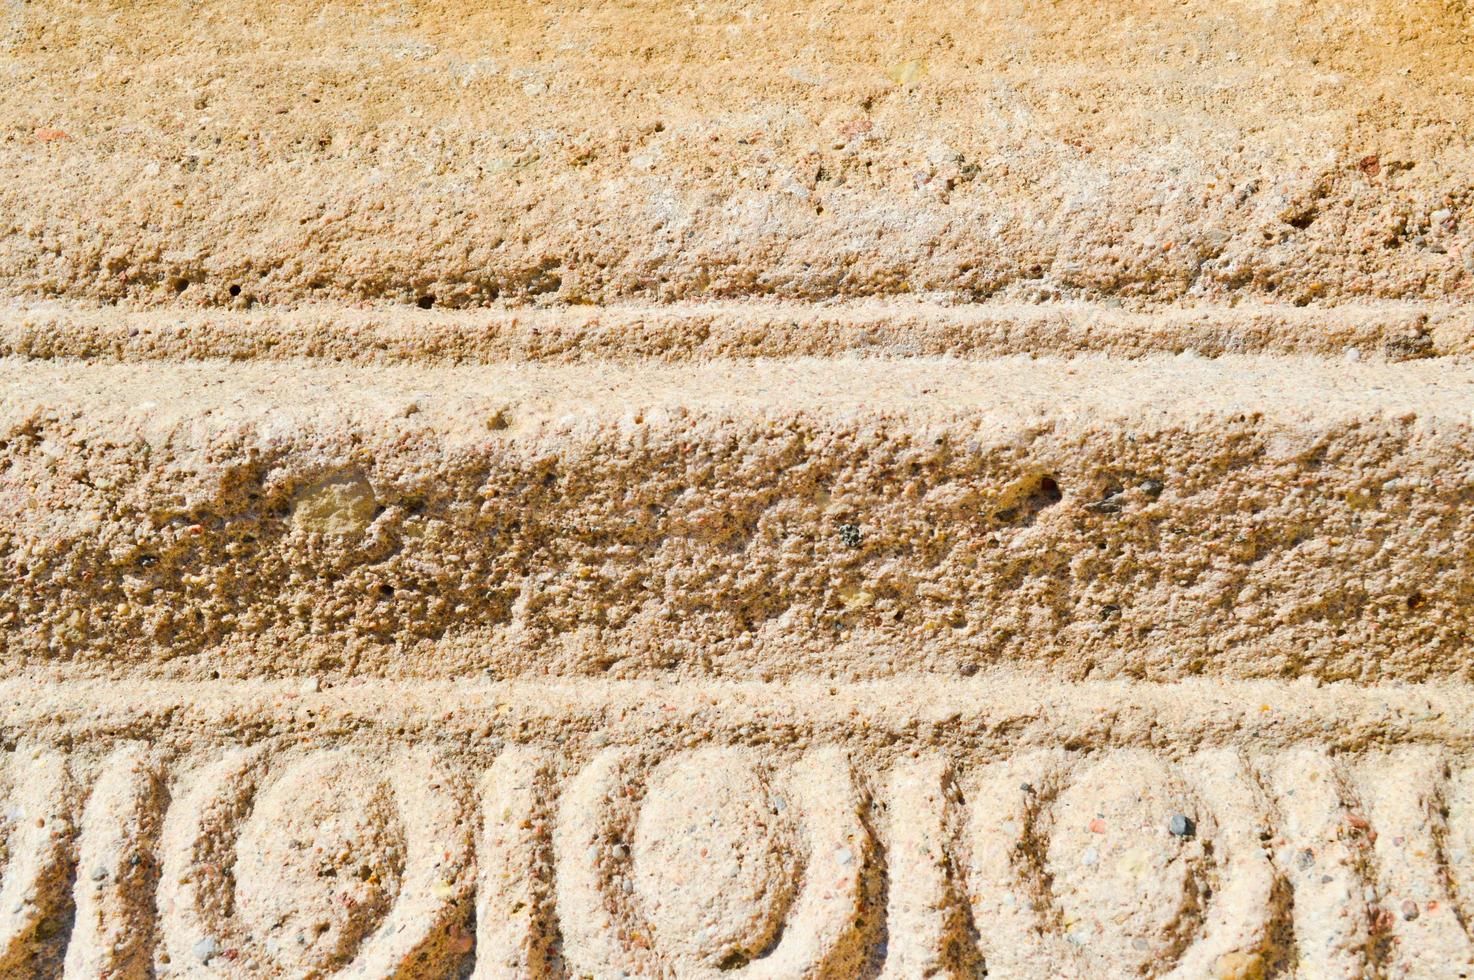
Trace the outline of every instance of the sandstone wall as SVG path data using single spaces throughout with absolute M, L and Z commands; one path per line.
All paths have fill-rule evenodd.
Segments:
M 1474 973 L 1474 669 L 1474 312 L 1474 10 L 1459 0 L 972 0 L 968 2 L 291 2 L 0 0 L 0 797 L 0 977 L 773 978 L 1454 977 Z

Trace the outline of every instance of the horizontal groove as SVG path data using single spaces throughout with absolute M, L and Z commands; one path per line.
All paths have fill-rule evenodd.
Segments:
M 776 732 L 795 743 L 804 735 L 864 742 L 951 739 L 973 749 L 1088 742 L 1093 746 L 1158 745 L 1183 749 L 1222 740 L 1267 745 L 1312 740 L 1341 749 L 1364 748 L 1385 740 L 1474 748 L 1474 690 L 1463 684 L 1355 685 L 1260 680 L 1192 679 L 1167 684 L 1131 681 L 1066 682 L 1023 672 L 1000 671 L 967 678 L 905 673 L 874 681 L 842 682 L 808 679 L 766 683 L 710 679 L 677 681 L 576 679 L 413 681 L 354 679 L 330 687 L 312 679 L 188 682 L 149 680 L 54 681 L 17 678 L 0 681 L 0 729 L 34 735 L 51 726 L 82 738 L 128 732 L 132 738 L 171 731 L 238 737 L 246 731 L 328 735 L 344 732 L 396 734 L 409 727 L 449 739 L 470 735 L 529 736 L 556 733 L 566 749 L 700 734 L 706 740 L 765 740 Z
M 1353 363 L 1308 357 L 1176 355 L 1127 360 L 1106 357 L 963 359 L 930 356 L 895 360 L 803 358 L 690 363 L 506 364 L 459 366 L 293 364 L 289 366 L 215 361 L 128 364 L 0 359 L 1 409 L 15 421 L 38 412 L 60 412 L 84 426 L 117 424 L 133 432 L 178 441 L 193 433 L 235 430 L 242 424 L 278 438 L 328 433 L 343 425 L 431 434 L 454 441 L 503 442 L 533 435 L 593 434 L 595 430 L 657 431 L 667 424 L 679 436 L 686 416 L 739 417 L 755 423 L 802 414 L 851 426 L 860 418 L 983 419 L 1022 429 L 1088 428 L 1114 420 L 1166 426 L 1217 416 L 1246 416 L 1299 426 L 1373 417 L 1468 423 L 1474 403 L 1474 363 Z
M 1474 352 L 1474 314 L 1463 304 L 1396 302 L 1320 307 L 1279 305 L 1191 306 L 1135 310 L 1094 303 L 941 305 L 929 302 L 876 302 L 831 305 L 749 302 L 452 310 L 391 306 L 310 306 L 245 310 L 199 309 L 125 309 L 56 303 L 12 305 L 0 310 L 0 356 L 133 362 L 202 359 L 260 360 L 317 359 L 336 362 L 409 363 L 575 362 L 842 355 L 987 357 L 1014 354 L 1107 354 L 1126 357 L 1192 351 L 1207 356 L 1262 353 L 1366 356 L 1397 361 Z

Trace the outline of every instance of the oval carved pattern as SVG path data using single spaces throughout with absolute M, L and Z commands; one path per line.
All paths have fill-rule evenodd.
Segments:
M 450 778 L 430 757 L 408 753 L 379 774 L 362 759 L 338 749 L 277 758 L 253 750 L 234 752 L 200 770 L 170 813 L 163 828 L 159 905 L 170 972 L 190 975 L 388 977 L 410 970 L 443 971 L 469 947 L 461 927 L 470 892 L 470 840 Z
M 867 954 L 864 918 L 872 851 L 850 765 L 841 753 L 814 752 L 777 771 L 748 751 L 723 749 L 680 756 L 650 768 L 632 753 L 606 752 L 576 777 L 562 805 L 555 846 L 558 862 L 558 901 L 567 957 L 577 973 L 598 976 L 616 974 L 754 978 L 855 976 Z
M 941 753 L 903 753 L 867 769 L 832 747 L 791 755 L 732 745 L 658 754 L 614 747 L 574 766 L 542 748 L 508 747 L 479 773 L 428 753 L 249 748 L 172 761 L 145 744 L 80 757 L 28 747 L 10 752 L 0 773 L 4 822 L 0 826 L 0 975 L 21 977 L 489 977 L 904 978 L 920 976 L 1248 978 L 1309 970 L 1327 975 L 1431 975 L 1474 962 L 1466 926 L 1474 859 L 1474 778 L 1458 757 L 1435 747 L 1393 747 L 1345 757 L 1302 746 L 1251 754 L 1218 748 L 1173 758 L 1132 748 L 1084 754 L 1045 749 L 973 766 Z M 474 818 L 465 798 L 475 784 L 479 808 Z

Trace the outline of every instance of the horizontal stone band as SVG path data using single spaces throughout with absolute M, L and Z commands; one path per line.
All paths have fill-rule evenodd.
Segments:
M 451 310 L 321 304 L 252 310 L 126 309 L 56 302 L 0 307 L 0 355 L 43 359 L 82 358 L 103 362 L 221 360 L 273 362 L 313 358 L 329 363 L 436 365 L 492 363 L 675 363 L 716 358 L 795 358 L 856 354 L 874 357 L 952 356 L 974 360 L 1020 354 L 1065 356 L 1092 353 L 1137 357 L 1155 354 L 1314 354 L 1398 361 L 1474 353 L 1474 314 L 1467 304 L 1431 300 L 1346 303 L 1330 308 L 1272 304 L 1197 304 L 1137 311 L 1102 302 L 958 304 L 892 300 L 819 305 L 747 301 L 578 307 Z
M 140 680 L 47 682 L 19 679 L 0 681 L 0 728 L 12 741 L 37 736 L 57 741 L 141 738 L 182 751 L 201 738 L 253 741 L 274 737 L 293 744 L 346 736 L 430 742 L 487 752 L 509 741 L 555 738 L 560 751 L 578 756 L 615 743 L 678 747 L 694 739 L 755 744 L 840 744 L 855 752 L 882 754 L 915 746 L 948 746 L 964 753 L 1007 754 L 1023 747 L 1063 748 L 1078 744 L 1184 750 L 1231 743 L 1285 747 L 1308 741 L 1336 750 L 1357 750 L 1384 742 L 1419 743 L 1474 751 L 1474 696 L 1462 684 L 1362 685 L 1202 679 L 1163 684 L 1125 681 L 1064 682 L 1006 672 L 967 678 L 904 674 L 870 682 L 795 681 L 777 682 L 558 679 L 426 681 L 359 679 L 326 686 L 318 679 L 189 682 Z
M 1404 744 L 1330 753 L 1326 743 L 1276 746 L 1266 714 L 1306 735 L 1366 710 L 1372 695 L 1255 683 L 1240 690 L 1174 692 L 1199 710 L 1198 748 L 1179 740 L 1168 688 L 1143 699 L 1139 685 L 1101 685 L 1058 715 L 1047 693 L 930 684 L 933 733 L 989 715 L 1001 723 L 991 753 L 951 752 L 882 707 L 883 689 L 847 686 L 826 696 L 780 689 L 761 706 L 752 689 L 549 688 L 541 710 L 560 715 L 571 738 L 493 745 L 471 735 L 484 718 L 532 717 L 534 693 L 400 691 L 398 718 L 433 708 L 433 736 L 412 728 L 386 736 L 397 715 L 372 688 L 241 700 L 229 685 L 210 689 L 197 706 L 176 686 L 133 698 L 134 728 L 101 740 L 84 729 L 121 723 L 129 709 L 96 706 L 103 688 L 60 687 L 47 694 L 81 716 L 64 749 L 46 743 L 53 717 L 6 753 L 6 906 L 0 912 L 0 956 L 16 975 L 198 974 L 248 976 L 345 970 L 360 976 L 704 976 L 739 968 L 760 976 L 923 976 L 957 963 L 1032 976 L 1121 974 L 1150 967 L 1183 976 L 1249 976 L 1296 964 L 1321 975 L 1470 964 L 1465 884 L 1474 873 L 1474 773 L 1462 753 L 1405 739 L 1416 726 L 1469 725 L 1446 692 L 1392 691 L 1342 739 L 1400 736 Z M 821 741 L 732 745 L 702 724 L 704 712 L 746 730 L 779 726 L 785 711 L 796 726 L 841 713 Z M 1033 700 L 1036 722 L 1091 736 L 1091 751 L 1036 747 L 1027 724 L 1010 726 L 1001 702 Z M 614 736 L 642 728 L 635 744 L 597 744 L 566 712 L 608 716 Z M 148 712 L 194 735 L 172 752 L 150 732 Z M 1077 715 L 1111 715 L 1103 733 L 1083 727 Z M 14 683 L 5 690 L 7 721 L 19 722 Z M 1156 748 L 1105 747 L 1119 733 Z M 354 711 L 368 724 L 351 734 L 338 726 Z M 854 752 L 831 739 L 844 726 L 856 737 Z M 1238 694 L 1279 700 L 1253 709 Z M 889 704 L 913 692 L 899 680 Z M 304 743 L 271 737 L 290 728 Z
M 304 672 L 453 677 L 494 665 L 501 675 L 792 677 L 808 673 L 968 672 L 995 665 L 1034 664 L 1062 677 L 1298 676 L 1409 680 L 1463 677 L 1471 617 L 1466 554 L 1474 533 L 1468 449 L 1474 415 L 1474 370 L 1458 359 L 1354 363 L 1313 358 L 1160 356 L 1129 361 L 1099 356 L 1074 359 L 793 359 L 626 365 L 495 364 L 464 366 L 0 361 L 0 612 L 12 664 L 88 677 L 125 662 L 178 680 Z
M 241 13 L 233 2 L 168 3 L 113 11 L 34 1 L 1 9 L 0 192 L 0 295 L 237 308 L 327 300 L 465 306 L 505 302 L 598 303 L 765 297 L 804 301 L 930 295 L 956 301 L 1116 298 L 1153 303 L 1239 298 L 1298 303 L 1470 296 L 1474 259 L 1465 207 L 1474 85 L 1468 80 L 1468 10 L 1446 0 L 1364 0 L 1356 5 L 1160 4 L 992 4 L 981 32 L 972 7 L 899 11 L 885 3 L 837 12 L 817 0 L 791 0 L 781 11 L 712 10 L 674 17 L 662 3 L 426 6 L 384 14 L 308 0 Z M 111 58 L 127 85 L 98 67 Z

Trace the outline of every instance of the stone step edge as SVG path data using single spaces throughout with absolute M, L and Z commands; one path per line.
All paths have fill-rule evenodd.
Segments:
M 1167 683 L 1119 680 L 1068 682 L 1022 671 L 995 670 L 970 677 L 909 673 L 868 681 L 609 680 L 594 678 L 492 679 L 477 675 L 454 681 L 358 679 L 326 685 L 317 677 L 264 680 L 171 681 L 148 679 L 55 680 L 24 677 L 0 680 L 0 730 L 12 739 L 49 741 L 154 739 L 181 734 L 217 743 L 285 736 L 308 740 L 349 736 L 403 740 L 493 738 L 530 741 L 551 737 L 573 755 L 615 744 L 682 744 L 685 740 L 854 742 L 857 747 L 942 742 L 964 749 L 1011 750 L 1020 746 L 1153 747 L 1175 750 L 1226 745 L 1280 746 L 1311 742 L 1347 752 L 1387 744 L 1424 743 L 1474 751 L 1474 686 L 1449 682 L 1367 685 L 1307 681 L 1191 679 Z
M 1201 354 L 1296 353 L 1404 360 L 1474 353 L 1474 312 L 1464 303 L 1394 301 L 1311 308 L 1276 304 L 1184 306 L 1134 310 L 1093 303 L 944 305 L 925 302 L 849 302 L 830 305 L 731 301 L 710 303 L 450 310 L 380 305 L 312 305 L 290 308 L 117 308 L 59 302 L 15 303 L 0 309 L 0 356 L 136 361 L 204 359 L 267 360 L 318 358 L 342 363 L 652 360 L 674 361 L 710 358 L 824 356 L 852 353 L 891 356 L 1103 353 L 1131 357 L 1191 350 Z

